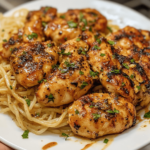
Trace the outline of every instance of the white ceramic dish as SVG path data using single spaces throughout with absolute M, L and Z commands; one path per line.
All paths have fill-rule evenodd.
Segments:
M 111 2 L 107 1 L 87 0 L 45 0 L 41 1 L 36 1 L 24 4 L 6 13 L 5 15 L 10 15 L 16 10 L 22 8 L 26 8 L 30 10 L 38 9 L 42 6 L 46 6 L 47 5 L 57 7 L 59 12 L 63 12 L 70 8 L 87 8 L 85 7 L 95 8 L 107 17 L 107 19 L 115 20 L 115 23 L 122 27 L 129 25 L 133 26 L 137 28 L 150 30 L 150 20 L 138 13 L 130 9 L 118 4 Z M 64 138 L 54 134 L 46 133 L 42 135 L 35 135 L 29 132 L 29 139 L 22 139 L 21 135 L 22 135 L 23 131 L 19 128 L 15 124 L 8 115 L 0 114 L 0 140 L 10 146 L 18 150 L 41 150 L 44 145 L 50 142 L 56 141 L 58 145 L 50 149 L 57 150 L 63 149 L 66 150 L 79 150 L 83 148 L 87 143 L 90 143 L 90 140 L 84 140 L 79 138 L 71 137 L 65 142 Z M 144 121 L 129 129 L 115 137 L 113 142 L 107 148 L 107 150 L 133 150 L 138 149 L 150 142 L 150 126 L 149 121 Z M 102 149 L 105 145 L 101 137 L 101 141 L 97 142 L 91 146 L 88 150 L 92 149 L 97 150 Z M 145 128 L 141 128 L 144 124 L 148 124 Z M 144 112 L 145 111 L 141 112 L 141 116 L 143 116 Z M 108 139 L 111 139 L 111 136 L 107 136 Z

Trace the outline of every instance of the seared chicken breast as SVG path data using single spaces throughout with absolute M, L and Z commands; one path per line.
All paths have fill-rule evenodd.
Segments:
M 12 51 L 12 53 L 10 59 L 10 63 L 14 71 L 16 79 L 18 82 L 18 83 L 27 88 L 27 87 L 31 87 L 36 85 L 42 82 L 52 71 L 52 66 L 57 63 L 58 59 L 58 49 L 53 42 L 49 41 L 43 43 L 37 42 L 27 43 L 23 44 L 18 47 L 15 47 Z
M 60 16 L 49 23 L 45 28 L 44 32 L 47 38 L 51 38 L 53 40 L 58 44 L 63 43 L 67 40 L 68 40 L 72 39 L 76 37 L 84 31 L 89 30 L 87 31 L 94 32 L 104 32 L 106 28 L 107 24 L 107 19 L 95 9 L 91 9 L 87 8 L 88 9 L 78 9 L 68 10 L 66 13 L 60 14 Z
M 125 100 L 124 98 L 109 94 L 97 93 L 93 93 L 95 94 L 91 94 L 81 97 L 70 106 L 68 111 L 69 115 L 69 120 L 68 122 L 74 134 L 89 138 L 96 138 L 109 134 L 120 133 L 132 126 L 135 125 L 136 121 L 136 111 L 134 105 Z
M 43 82 L 38 88 L 38 90 L 36 94 L 38 102 L 45 106 L 58 106 L 72 102 L 79 98 L 88 92 L 88 90 L 92 87 L 93 83 L 93 80 L 90 74 L 90 67 L 86 59 L 85 55 L 87 50 L 88 50 L 88 46 L 85 42 L 81 41 L 76 41 L 76 39 L 75 39 L 68 41 L 61 46 L 60 49 L 62 51 L 58 52 L 62 55 L 62 58 L 61 63 L 58 69 L 54 73 L 50 74 L 48 78 L 47 77 L 47 82 Z

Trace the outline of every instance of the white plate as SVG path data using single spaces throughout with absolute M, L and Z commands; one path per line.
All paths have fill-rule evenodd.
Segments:
M 5 15 L 10 15 L 16 10 L 22 8 L 26 8 L 30 10 L 38 9 L 42 6 L 46 6 L 47 5 L 57 7 L 59 12 L 63 12 L 70 8 L 87 8 L 85 7 L 95 8 L 102 12 L 108 19 L 116 20 L 114 21 L 121 27 L 128 25 L 135 26 L 133 27 L 150 30 L 150 20 L 138 13 L 130 9 L 118 4 L 111 2 L 106 1 L 86 0 L 44 0 L 42 1 L 36 1 L 24 4 L 6 13 Z M 59 135 L 52 134 L 46 133 L 40 136 L 29 133 L 29 139 L 22 139 L 21 135 L 22 135 L 23 131 L 19 128 L 15 124 L 8 115 L 0 114 L 0 140 L 10 146 L 18 150 L 41 150 L 44 145 L 50 142 L 56 141 L 58 145 L 50 149 L 57 150 L 63 149 L 68 150 L 79 150 L 85 146 L 90 141 L 83 141 L 82 139 L 73 137 L 69 138 L 66 142 L 63 137 L 59 137 Z M 150 124 L 147 122 L 147 127 L 143 128 L 141 126 L 146 123 L 144 121 L 118 135 L 107 149 L 108 150 L 134 150 L 139 148 L 149 143 L 150 141 Z M 99 142 L 97 142 L 91 146 L 88 150 L 93 149 L 98 150 L 102 149 L 105 145 L 102 140 Z M 109 135 L 107 138 L 111 138 Z M 144 112 L 141 115 L 143 116 Z

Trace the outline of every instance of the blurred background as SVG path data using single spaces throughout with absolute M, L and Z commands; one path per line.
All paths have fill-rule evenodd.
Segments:
M 121 4 L 131 8 L 142 14 L 147 17 L 150 18 L 150 0 L 110 0 L 108 1 L 113 1 Z M 0 0 L 0 12 L 4 13 L 5 12 L 17 6 L 26 2 L 33 1 L 31 0 Z M 141 150 L 150 150 L 150 144 L 140 149 Z
M 109 1 L 113 1 L 127 6 L 141 13 L 149 18 L 150 18 L 150 0 L 111 0 Z M 0 12 L 4 12 L 13 8 L 14 7 L 29 1 L 32 1 L 30 0 L 0 0 Z

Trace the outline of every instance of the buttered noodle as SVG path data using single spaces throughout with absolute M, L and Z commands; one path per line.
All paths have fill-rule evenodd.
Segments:
M 67 112 L 68 108 L 69 107 L 63 108 L 63 106 L 56 108 L 45 107 L 38 103 L 35 94 L 36 89 L 34 88 L 30 88 L 26 89 L 20 85 L 18 83 L 15 79 L 15 77 L 10 65 L 9 61 L 3 60 L 0 55 L 0 113 L 8 113 L 19 127 L 24 130 L 28 130 L 36 134 L 41 134 L 48 130 L 54 133 L 58 133 L 58 134 L 63 132 L 67 133 L 71 133 L 71 130 L 67 122 L 68 116 Z M 9 40 L 9 39 L 12 35 L 13 34 L 18 32 L 18 29 L 22 28 L 24 25 L 28 11 L 27 9 L 22 9 L 13 13 L 13 15 L 9 17 L 6 17 L 1 14 L 0 15 L 0 51 L 2 51 L 3 50 L 2 45 L 3 39 Z M 118 26 L 113 25 L 112 26 L 110 21 L 108 24 L 114 30 L 119 30 Z M 101 87 L 101 85 L 94 88 L 94 91 L 97 91 L 101 92 L 102 85 Z M 31 101 L 30 106 L 27 105 L 26 99 L 32 100 Z M 106 33 L 104 36 L 108 35 L 110 31 L 106 31 Z
M 53 108 L 45 107 L 38 103 L 35 94 L 35 88 L 32 88 L 26 89 L 19 85 L 15 79 L 15 77 L 10 65 L 9 62 L 1 58 L 0 61 L 0 113 L 6 113 L 10 114 L 17 125 L 24 130 L 28 130 L 36 134 L 41 134 L 47 130 L 50 130 L 51 132 L 58 133 L 65 132 L 67 133 L 71 131 L 69 126 L 67 124 L 67 110 L 68 108 L 63 109 L 63 107 L 62 106 L 58 108 Z M 4 17 L 1 13 L 0 16 L 0 47 L 0 51 L 2 51 L 2 45 L 3 39 L 9 40 L 12 34 L 17 33 L 19 29 L 23 27 L 25 22 L 28 11 L 29 10 L 23 9 L 22 9 L 12 13 L 14 14 L 10 17 Z M 26 100 L 26 99 L 31 99 L 30 106 L 27 105 Z

